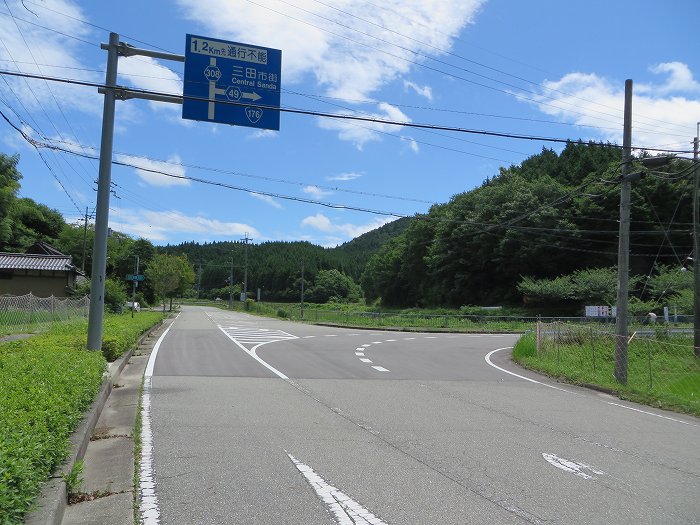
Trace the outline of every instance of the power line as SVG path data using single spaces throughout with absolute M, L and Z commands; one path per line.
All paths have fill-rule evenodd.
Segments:
M 338 114 L 287 107 L 280 107 L 231 101 L 217 100 L 217 104 L 252 107 L 280 112 L 328 118 L 342 120 L 358 121 L 412 128 L 436 130 L 523 140 L 569 144 L 587 144 L 586 141 L 563 138 L 541 136 L 475 129 L 433 124 L 399 121 L 354 115 Z M 103 84 L 73 79 L 0 70 L 0 75 L 39 79 L 88 87 L 107 89 L 113 89 Z M 179 97 L 190 100 L 209 102 L 207 98 L 182 95 L 135 88 L 126 88 L 118 87 L 114 90 L 119 94 L 128 92 L 138 94 L 165 97 Z M 633 146 L 632 149 L 668 153 L 693 153 L 689 150 L 682 150 L 664 149 L 645 146 Z M 609 147 L 622 148 L 620 145 L 610 144 Z

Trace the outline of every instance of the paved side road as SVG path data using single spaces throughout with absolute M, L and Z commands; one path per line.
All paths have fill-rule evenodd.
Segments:
M 261 523 L 442 523 L 696 523 L 700 510 L 700 459 L 695 446 L 700 436 L 698 419 L 657 411 L 578 388 L 560 385 L 519 369 L 503 359 L 514 339 L 447 334 L 411 334 L 349 330 L 296 324 L 212 310 L 185 309 L 162 343 L 153 371 L 150 396 L 154 453 L 154 476 L 160 524 Z M 485 362 L 488 353 L 493 363 L 522 376 L 512 375 Z

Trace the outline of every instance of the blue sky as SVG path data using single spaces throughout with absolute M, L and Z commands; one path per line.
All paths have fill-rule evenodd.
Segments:
M 282 50 L 281 106 L 321 112 L 370 115 L 381 119 L 559 138 L 621 141 L 624 80 L 634 79 L 634 146 L 689 149 L 700 117 L 700 65 L 696 25 L 700 17 L 700 2 L 636 0 L 569 2 L 550 0 L 372 0 L 207 0 L 92 2 L 84 0 L 4 0 L 0 5 L 0 69 L 103 83 L 106 54 L 99 46 L 112 30 L 133 46 L 184 54 L 186 33 Z M 196 241 L 238 240 L 247 233 L 256 243 L 268 240 L 304 240 L 332 247 L 392 220 L 386 213 L 411 216 L 481 184 L 483 180 L 547 147 L 561 148 L 555 144 L 282 113 L 279 132 L 181 119 L 181 105 L 131 100 L 117 102 L 114 148 L 116 160 L 144 168 L 236 186 L 238 190 L 169 177 L 125 166 L 113 166 L 109 227 L 160 244 Z M 4 76 L 0 82 L 0 110 L 32 139 L 88 155 L 98 155 L 103 98 L 92 88 Z M 0 152 L 21 155 L 22 194 L 59 210 L 71 223 L 96 201 L 97 162 L 42 147 L 40 154 L 3 120 L 0 124 Z M 132 57 L 119 59 L 119 84 L 181 95 L 183 63 Z M 327 204 L 375 210 L 385 214 L 336 209 Z M 281 196 L 328 204 L 301 203 Z

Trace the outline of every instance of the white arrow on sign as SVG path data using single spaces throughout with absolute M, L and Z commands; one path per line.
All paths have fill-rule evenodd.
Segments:
M 253 101 L 256 101 L 262 98 L 261 96 L 254 92 L 250 93 L 244 92 L 242 92 L 242 98 L 247 99 L 249 99 Z

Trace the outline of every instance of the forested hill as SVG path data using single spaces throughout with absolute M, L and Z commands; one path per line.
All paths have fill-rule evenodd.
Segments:
M 248 262 L 248 289 L 254 292 L 260 287 L 266 300 L 297 300 L 299 296 L 302 263 L 304 267 L 304 279 L 310 287 L 314 282 L 319 270 L 338 270 L 358 282 L 366 264 L 370 257 L 389 240 L 394 238 L 404 231 L 410 223 L 410 217 L 394 221 L 360 236 L 336 248 L 326 248 L 306 242 L 267 242 L 245 246 L 242 242 L 217 242 L 200 244 L 194 241 L 177 245 L 159 247 L 158 251 L 165 252 L 173 255 L 186 254 L 193 265 L 196 273 L 201 276 L 199 283 L 201 290 L 217 290 L 225 287 L 232 272 L 234 284 L 244 282 L 246 255 Z
M 473 191 L 457 195 L 447 204 L 434 206 L 427 215 L 413 221 L 405 232 L 378 251 L 367 264 L 360 283 L 369 302 L 381 297 L 383 304 L 399 306 L 429 306 L 492 305 L 522 301 L 515 286 L 522 277 L 551 278 L 580 269 L 616 266 L 617 256 L 621 151 L 612 145 L 569 143 L 560 154 L 547 149 L 516 166 L 501 170 L 500 174 Z M 690 161 L 674 160 L 669 166 L 632 183 L 631 270 L 633 274 L 647 275 L 655 264 L 672 264 L 680 268 L 691 253 L 692 174 Z M 631 171 L 642 169 L 637 164 Z

